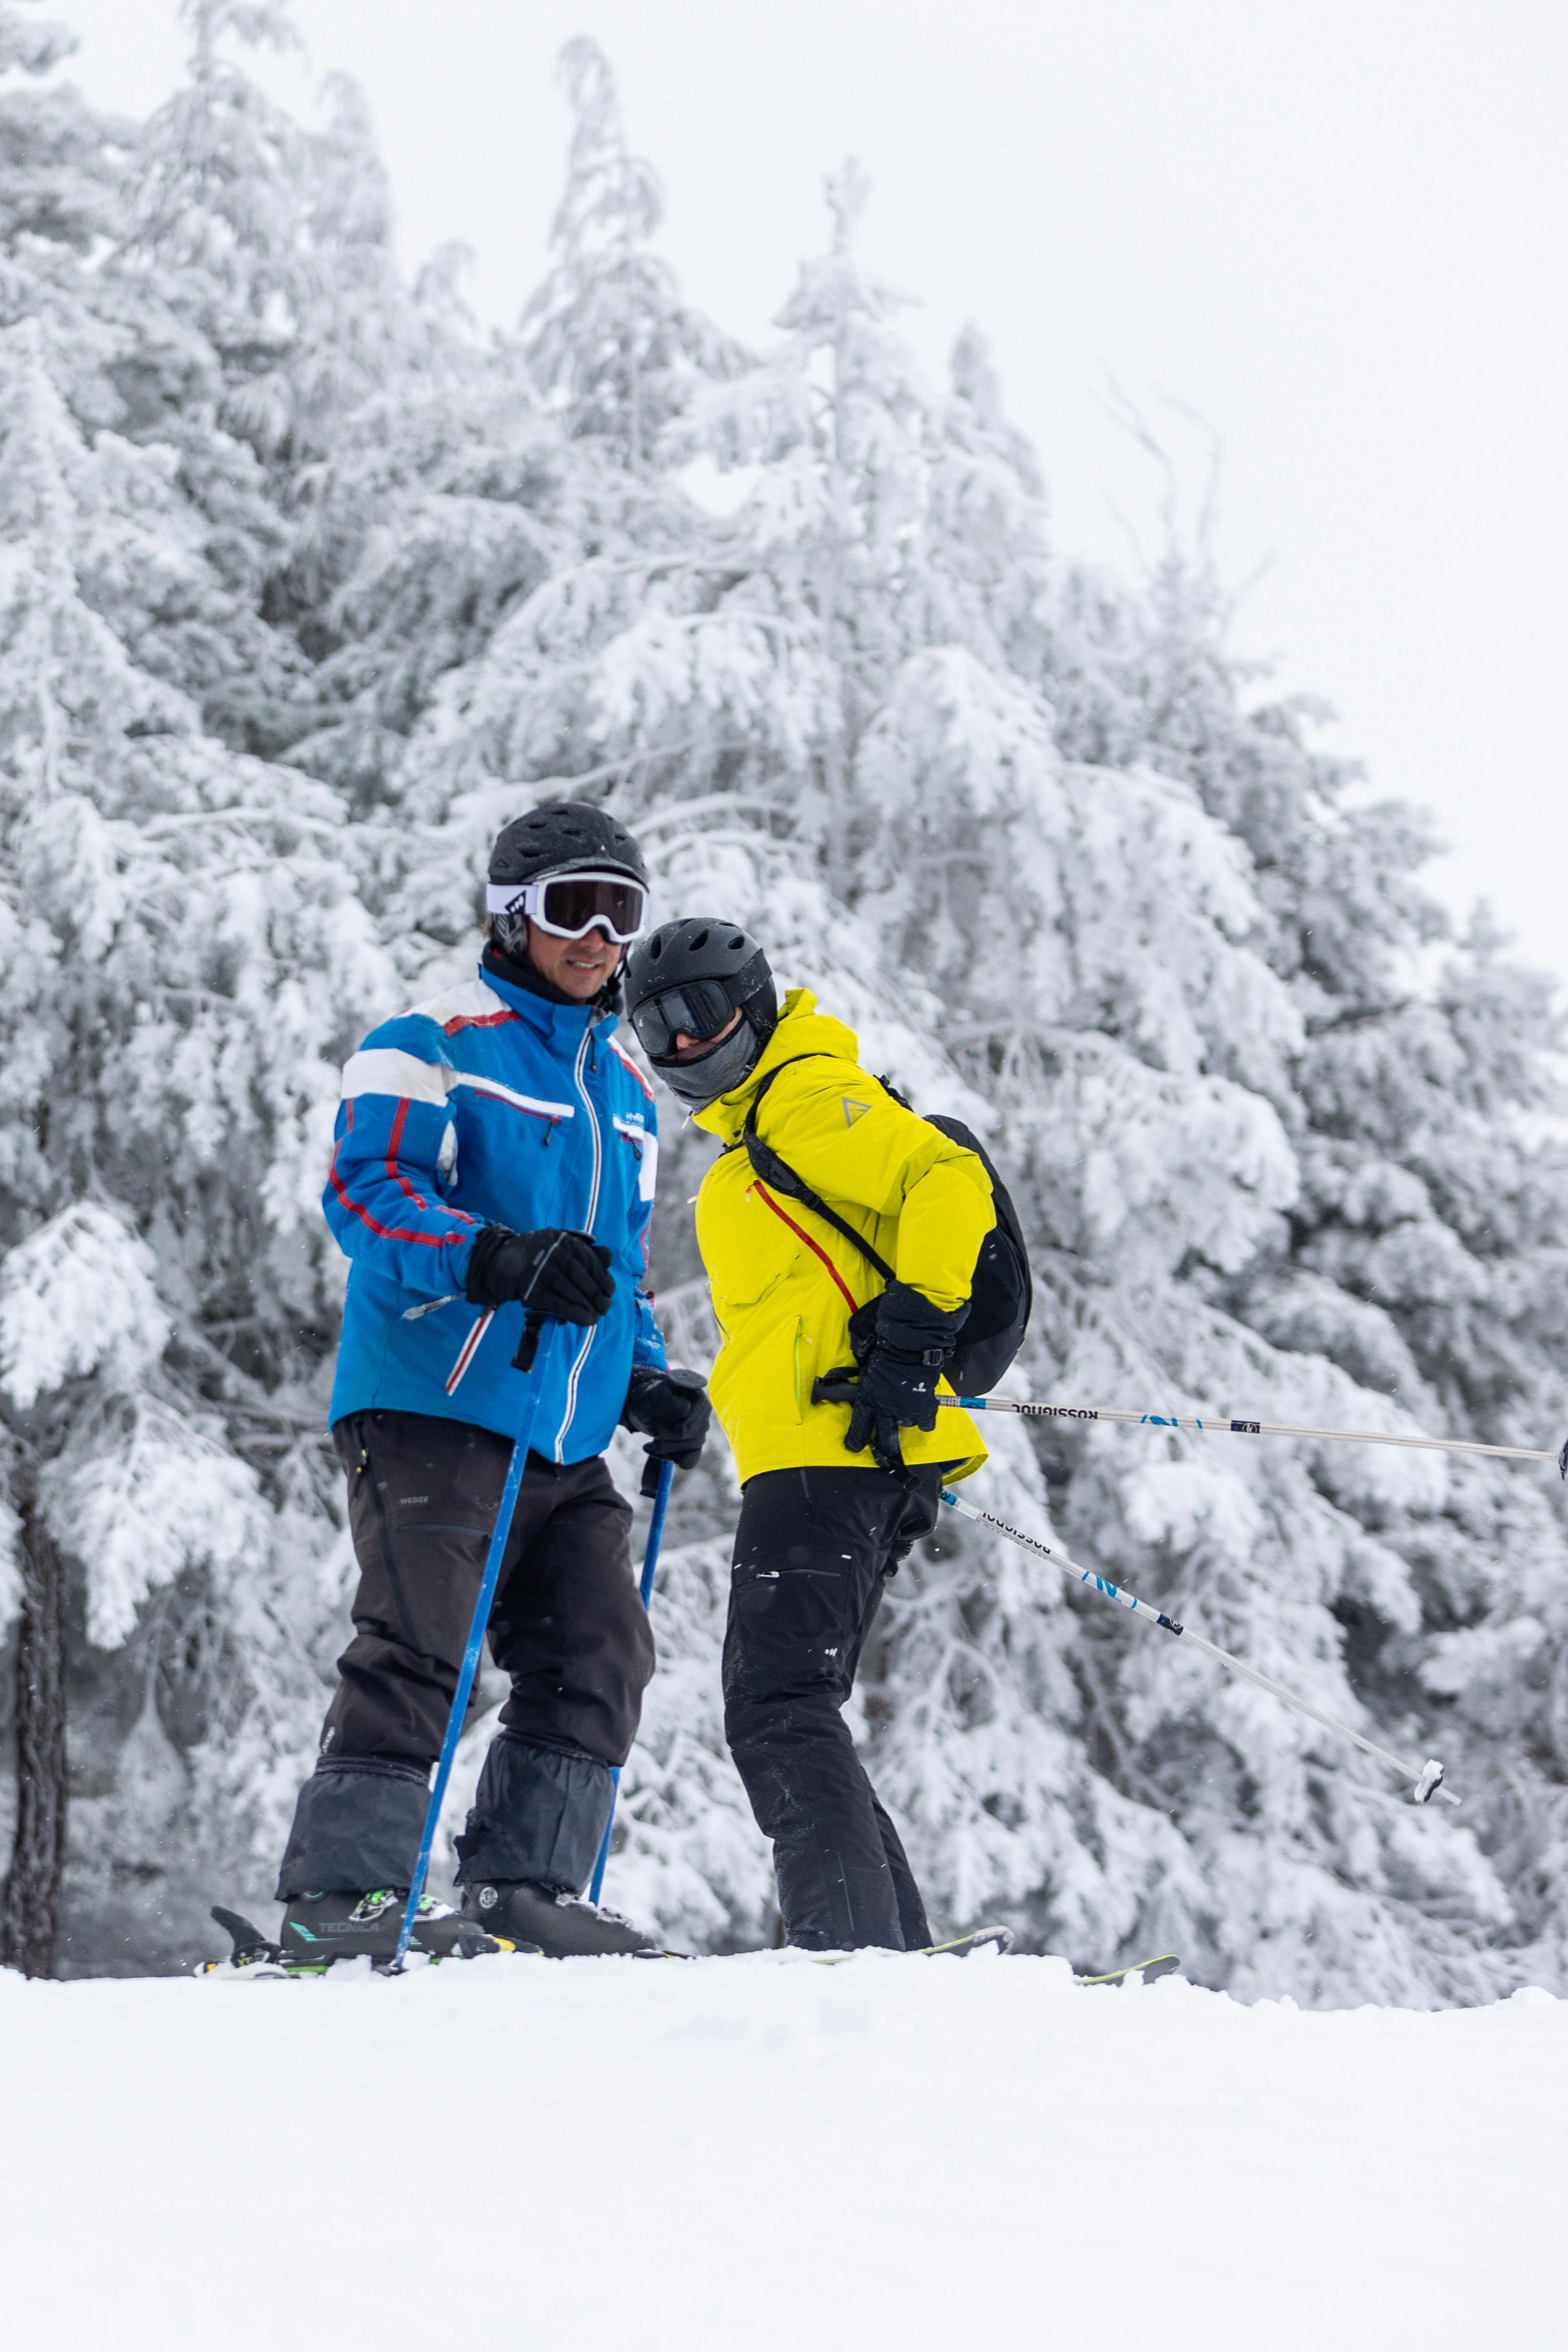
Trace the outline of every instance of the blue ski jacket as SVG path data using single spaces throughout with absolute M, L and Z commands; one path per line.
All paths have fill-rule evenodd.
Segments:
M 614 1038 L 615 1016 L 544 1000 L 482 968 L 479 976 L 376 1027 L 346 1064 L 324 1211 L 336 1239 L 352 1262 L 331 1412 L 333 1422 L 362 1409 L 395 1409 L 464 1421 L 515 1438 L 530 1404 L 531 1381 L 512 1368 L 524 1315 L 516 1303 L 487 1314 L 462 1296 L 472 1244 L 483 1224 L 582 1229 L 611 1250 L 615 1296 L 606 1316 L 540 1357 L 550 1376 L 532 1437 L 535 1450 L 565 1465 L 602 1453 L 619 1419 L 633 1364 L 666 1362 L 646 1283 L 647 1231 L 657 1171 L 657 1120 L 650 1087 Z

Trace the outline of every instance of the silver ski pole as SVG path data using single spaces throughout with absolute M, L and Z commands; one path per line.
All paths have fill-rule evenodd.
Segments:
M 1206 1654 L 1232 1673 L 1271 1693 L 1288 1706 L 1381 1760 L 1413 1783 L 1413 1801 L 1426 1805 L 1436 1793 L 1454 1806 L 1463 1801 L 1443 1785 L 1444 1765 L 1433 1758 L 1418 1768 L 1303 1700 L 1269 1677 L 1090 1570 L 1084 1569 L 1037 1538 L 1022 1532 L 996 1516 L 965 1501 L 950 1488 L 942 1489 L 942 1500 L 963 1517 L 995 1531 L 1024 1549 L 1049 1560 L 1071 1580 L 1091 1587 L 1102 1596 Z
M 1226 1433 L 1293 1438 L 1321 1442 L 1377 1444 L 1515 1460 L 1556 1463 L 1562 1475 L 1568 1480 L 1568 1441 L 1555 1453 L 1548 1449 L 1528 1449 L 1410 1433 L 1325 1429 L 1232 1418 L 1205 1419 L 1191 1414 L 1165 1413 L 1000 1399 L 994 1396 L 949 1396 L 937 1399 L 939 1404 L 972 1412 L 996 1412 L 1039 1419 L 1062 1419 L 1084 1423 L 1100 1422 L 1175 1429 L 1205 1433 Z

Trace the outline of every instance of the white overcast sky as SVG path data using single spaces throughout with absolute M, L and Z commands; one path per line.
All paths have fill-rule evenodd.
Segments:
M 568 128 L 552 63 L 563 38 L 589 31 L 616 65 L 633 142 L 659 166 L 668 198 L 664 245 L 691 297 L 741 335 L 762 338 L 804 255 L 823 242 L 822 177 L 852 151 L 875 181 L 864 246 L 873 264 L 921 299 L 909 331 L 934 362 L 968 317 L 992 336 L 1013 411 L 1040 447 L 1063 546 L 1119 559 L 1125 544 L 1117 513 L 1149 512 L 1146 471 L 1096 399 L 1110 376 L 1147 405 L 1173 392 L 1226 430 L 1231 553 L 1239 570 L 1272 559 L 1246 606 L 1238 638 L 1337 706 L 1336 746 L 1367 760 L 1373 786 L 1432 803 L 1453 851 L 1434 879 L 1458 907 L 1484 893 L 1531 957 L 1568 976 L 1568 760 L 1563 722 L 1568 402 L 1563 257 L 1568 214 L 1568 9 L 1554 0 L 296 0 L 312 75 L 346 68 L 368 89 L 393 176 L 406 259 L 455 237 L 477 249 L 470 292 L 483 316 L 509 319 L 541 268 Z M 142 111 L 168 89 L 183 50 L 173 0 L 51 0 L 84 38 L 72 72 L 99 100 Z M 267 78 L 304 107 L 310 84 L 295 65 Z

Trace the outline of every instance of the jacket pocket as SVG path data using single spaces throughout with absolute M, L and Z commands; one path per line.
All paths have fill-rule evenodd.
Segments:
M 849 1566 L 747 1564 L 732 1569 L 730 1625 L 722 1667 L 723 1696 L 730 1706 L 785 1693 L 795 1696 L 824 1686 L 846 1697 L 854 1663 L 858 1580 Z
M 756 1448 L 784 1422 L 797 1424 L 803 1417 L 801 1383 L 809 1366 L 803 1347 L 801 1317 L 784 1311 L 773 1317 L 765 1312 L 742 1317 L 721 1352 L 710 1381 L 711 1401 L 733 1447 L 740 1453 Z

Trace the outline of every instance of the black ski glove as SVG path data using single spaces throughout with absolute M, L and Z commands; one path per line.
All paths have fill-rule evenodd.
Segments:
M 610 1251 L 581 1232 L 550 1228 L 519 1234 L 498 1223 L 483 1227 L 471 1251 L 464 1294 L 472 1304 L 491 1308 L 511 1302 L 523 1303 L 531 1315 L 578 1325 L 595 1324 L 608 1309 L 614 1295 Z
M 869 1449 L 879 1467 L 896 1473 L 905 1467 L 898 1431 L 906 1425 L 929 1433 L 937 1424 L 936 1384 L 967 1313 L 967 1305 L 945 1313 L 912 1286 L 895 1280 L 879 1301 L 875 1343 L 860 1368 L 844 1446 L 852 1454 Z
M 676 1366 L 664 1370 L 651 1365 L 633 1368 L 620 1421 L 629 1431 L 650 1437 L 640 1492 L 646 1496 L 656 1493 L 660 1465 L 668 1459 L 683 1470 L 696 1466 L 711 1421 L 711 1408 L 701 1375 Z

